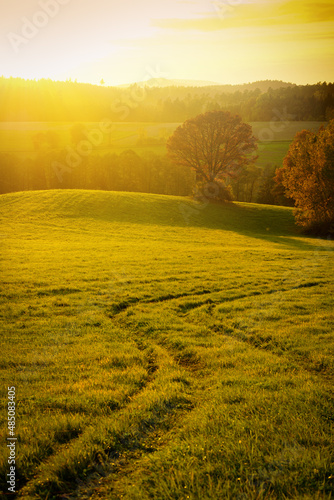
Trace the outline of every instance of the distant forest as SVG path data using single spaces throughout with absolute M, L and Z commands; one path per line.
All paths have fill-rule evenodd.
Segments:
M 76 188 L 142 192 L 185 196 L 195 192 L 195 173 L 175 166 L 166 156 L 148 152 L 140 156 L 132 150 L 126 150 L 119 154 L 109 153 L 102 156 L 93 148 L 91 154 L 74 155 L 68 152 L 86 136 L 81 137 L 83 124 L 95 122 L 128 122 L 179 123 L 207 111 L 226 110 L 239 115 L 247 122 L 270 122 L 278 112 L 291 121 L 328 121 L 334 117 L 334 83 L 320 83 L 315 85 L 299 86 L 276 81 L 267 81 L 235 86 L 181 87 L 177 86 L 161 87 L 138 84 L 120 87 L 108 87 L 70 82 L 55 82 L 51 80 L 34 81 L 0 77 L 0 122 L 73 122 L 72 132 L 72 144 L 66 148 L 57 149 L 57 136 L 51 131 L 35 135 L 35 157 L 20 157 L 6 153 L 0 153 L 0 194 L 23 190 L 66 189 Z M 283 187 L 275 182 L 275 165 L 268 164 L 265 168 L 250 165 L 237 179 L 231 180 L 230 187 L 233 200 L 284 205 L 293 205 L 292 200 L 285 197 Z M 74 137 L 76 131 L 80 136 Z
M 125 87 L 108 87 L 72 82 L 57 82 L 50 80 L 28 80 L 0 77 L 0 121 L 37 121 L 48 122 L 67 121 L 98 122 L 106 118 L 116 122 L 163 122 L 178 123 L 207 111 L 218 110 L 227 110 L 242 117 L 245 122 L 271 121 L 276 110 L 287 110 L 291 121 L 328 121 L 334 118 L 334 83 L 324 83 L 302 86 L 273 81 L 259 82 L 236 86 L 180 87 L 176 86 L 160 87 L 136 84 Z
M 77 164 L 70 166 L 66 161 L 66 151 L 55 152 L 51 150 L 47 152 L 40 152 L 35 159 L 29 158 L 19 158 L 11 154 L 0 154 L 0 194 L 19 191 L 58 189 L 84 189 L 139 192 L 181 196 L 188 196 L 196 193 L 196 181 L 194 172 L 189 169 L 180 168 L 164 156 L 149 152 L 142 156 L 131 150 L 123 151 L 120 155 L 114 154 L 101 155 L 95 154 L 79 158 Z M 229 187 L 233 199 L 237 201 L 255 202 L 260 203 L 293 206 L 292 200 L 285 197 L 283 187 L 275 182 L 275 166 L 269 165 L 265 168 L 251 166 L 246 169 L 235 179 L 230 182 Z

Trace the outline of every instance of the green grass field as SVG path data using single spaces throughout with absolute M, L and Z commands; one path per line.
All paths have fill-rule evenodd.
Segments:
M 166 154 L 165 142 L 179 124 L 173 123 L 163 123 L 159 124 L 147 123 L 128 123 L 122 122 L 113 124 L 111 132 L 104 135 L 103 142 L 97 149 L 98 154 L 105 154 L 109 152 L 118 154 L 127 149 L 131 149 L 140 155 L 148 151 L 152 151 L 160 155 Z M 255 122 L 251 124 L 255 136 L 263 139 L 259 144 L 259 157 L 256 164 L 261 167 L 270 164 L 280 166 L 296 133 L 304 129 L 316 131 L 325 123 L 317 122 Z M 74 123 L 33 122 L 13 123 L 2 122 L 0 126 L 0 152 L 9 152 L 24 157 L 34 157 L 35 153 L 33 142 L 33 137 L 40 132 L 54 131 L 58 135 L 59 141 L 58 148 L 63 148 L 67 145 L 72 144 L 70 130 Z M 88 129 L 99 129 L 99 124 L 95 123 L 86 124 Z M 146 142 L 140 143 L 142 136 Z
M 126 499 L 130 500 L 285 499 L 332 499 L 334 476 L 333 454 L 334 242 L 301 236 L 296 229 L 290 208 L 240 203 L 221 205 L 198 203 L 184 198 L 128 193 L 64 190 L 0 195 L 0 223 L 2 283 L 0 309 L 2 328 L 0 359 L 2 400 L 1 425 L 2 460 L 0 466 L 1 489 L 5 495 L 8 466 L 6 397 L 8 386 L 16 388 L 17 481 L 18 497 L 28 499 Z

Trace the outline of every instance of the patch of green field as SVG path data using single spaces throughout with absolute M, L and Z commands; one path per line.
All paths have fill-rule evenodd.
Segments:
M 10 194 L 0 196 L 2 286 L 0 300 L 2 330 L 0 358 L 2 402 L 7 400 L 7 386 L 17 388 L 17 484 L 22 498 L 67 498 L 182 499 L 331 499 L 333 484 L 333 322 L 334 242 L 299 236 L 290 209 L 241 203 L 222 205 L 196 203 L 189 199 L 145 194 L 61 190 Z M 3 493 L 8 469 L 6 450 L 0 465 Z M 1 441 L 6 443 L 6 404 L 1 411 Z
M 259 143 L 257 152 L 258 156 L 256 163 L 257 166 L 264 167 L 270 164 L 274 166 L 282 166 L 284 159 L 290 147 L 291 141 L 278 141 L 274 142 L 267 142 Z
M 163 156 L 166 152 L 165 143 L 167 139 L 180 124 L 174 123 L 161 123 L 121 122 L 112 124 L 110 133 L 103 134 L 103 142 L 95 149 L 98 154 L 114 153 L 118 154 L 130 148 L 140 155 L 150 151 Z M 42 122 L 10 123 L 2 122 L 0 126 L 0 152 L 10 152 L 25 157 L 32 157 L 36 154 L 33 141 L 34 136 L 41 132 L 53 131 L 57 134 L 59 141 L 57 148 L 61 149 L 69 145 L 75 147 L 72 141 L 70 131 L 74 124 L 68 122 L 50 123 Z M 261 167 L 270 164 L 280 166 L 296 133 L 304 129 L 317 131 L 323 123 L 319 122 L 251 122 L 255 136 L 260 138 L 259 149 L 259 157 L 256 164 Z M 86 123 L 88 130 L 99 130 L 99 123 Z
M 320 122 L 308 121 L 304 122 L 300 121 L 292 121 L 293 117 L 290 117 L 283 109 L 280 113 L 278 110 L 277 116 L 274 117 L 273 121 L 269 122 L 251 122 L 250 124 L 252 127 L 254 135 L 262 141 L 276 142 L 287 141 L 291 142 L 297 133 L 305 129 L 310 131 L 317 132 L 321 126 L 326 126 L 328 122 Z
M 165 154 L 166 150 L 165 145 L 166 140 L 174 131 L 178 124 L 168 123 L 155 124 L 149 123 L 129 123 L 125 122 L 117 123 L 112 122 L 108 133 L 103 132 L 103 142 L 96 147 L 96 152 L 103 154 L 110 152 L 118 154 L 127 149 L 132 149 L 140 153 L 144 151 L 153 151 L 159 154 Z M 56 149 L 61 149 L 67 146 L 74 147 L 76 146 L 71 137 L 71 129 L 74 124 L 69 122 L 49 123 L 45 122 L 7 123 L 0 123 L 0 152 L 6 152 L 18 154 L 25 156 L 33 156 L 36 152 L 34 145 L 34 135 L 51 131 L 56 133 L 58 138 L 58 144 Z M 88 131 L 100 131 L 100 123 L 84 123 Z M 140 144 L 140 139 L 145 142 Z

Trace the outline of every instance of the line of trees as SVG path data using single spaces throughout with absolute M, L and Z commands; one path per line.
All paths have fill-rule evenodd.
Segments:
M 94 153 L 87 157 L 81 159 L 80 165 L 61 169 L 55 167 L 55 163 L 66 166 L 66 151 L 57 152 L 41 150 L 35 158 L 22 158 L 13 154 L 0 154 L 0 194 L 21 191 L 55 189 L 86 189 L 120 191 L 129 191 L 182 196 L 191 196 L 196 190 L 196 174 L 190 169 L 181 169 L 166 157 L 152 152 L 140 156 L 132 150 L 125 151 L 120 154 L 107 154 L 103 155 Z M 284 188 L 277 185 L 274 179 L 275 175 L 275 167 L 269 165 L 263 169 L 250 165 L 240 171 L 238 176 L 229 179 L 229 191 L 232 199 L 238 201 L 280 205 L 291 205 L 292 201 L 284 197 Z
M 30 81 L 17 78 L 8 78 L 0 77 L 0 121 L 67 121 L 98 122 L 105 118 L 118 122 L 124 121 L 141 122 L 162 122 L 179 123 L 205 112 L 223 110 L 240 115 L 243 120 L 247 122 L 272 120 L 274 110 L 288 109 L 291 119 L 298 121 L 328 121 L 334 118 L 334 83 L 319 83 L 315 85 L 298 86 L 281 82 L 262 82 L 241 86 L 179 87 L 143 87 L 135 84 L 127 88 L 97 86 L 72 82 L 55 82 L 51 80 Z
M 77 165 L 73 164 L 68 166 L 67 159 L 68 152 L 64 150 L 60 152 L 49 151 L 38 154 L 36 158 L 29 158 L 21 159 L 12 154 L 0 154 L 0 194 L 18 191 L 56 189 L 86 189 L 141 192 L 185 196 L 191 194 L 193 183 L 193 173 L 187 170 L 182 171 L 174 165 L 164 156 L 160 156 L 153 153 L 148 153 L 142 157 L 132 150 L 127 150 L 118 155 L 114 154 L 99 155 L 94 153 L 86 157 L 82 157 Z M 63 165 L 67 168 L 60 169 L 56 166 Z
M 33 156 L 24 158 L 10 154 L 0 154 L 0 194 L 14 191 L 48 189 L 94 189 L 132 191 L 172 195 L 190 195 L 196 191 L 196 178 L 204 172 L 199 171 L 195 173 L 188 169 L 181 169 L 167 157 L 150 152 L 138 154 L 129 149 L 119 155 L 111 153 L 105 154 L 101 151 L 98 131 L 80 123 L 76 123 L 70 128 L 71 144 L 61 146 L 59 136 L 54 130 L 41 131 L 31 136 L 35 152 Z M 266 182 L 268 175 L 274 176 L 269 168 L 262 169 L 253 165 L 251 158 L 247 157 L 248 148 L 246 138 L 252 136 L 250 126 L 242 123 L 240 117 L 234 117 L 228 113 L 218 112 L 208 112 L 207 116 L 227 115 L 231 118 L 224 126 L 226 138 L 238 130 L 245 142 L 240 151 L 237 176 L 231 172 L 236 166 L 234 158 L 231 164 L 228 191 L 230 199 L 249 202 L 258 201 L 258 191 L 263 190 L 262 184 Z M 160 139 L 141 135 L 137 141 L 137 145 L 149 145 L 153 139 L 159 141 Z M 266 193 L 267 198 L 263 203 L 282 203 L 282 199 L 272 195 Z M 225 157 L 231 155 L 235 146 L 235 139 L 225 151 Z M 252 150 L 255 146 L 255 138 L 251 137 Z M 234 123 L 234 130 L 228 130 Z M 202 120 L 202 115 L 194 120 Z M 207 180 L 202 175 L 202 181 Z M 91 150 L 86 150 L 89 145 Z

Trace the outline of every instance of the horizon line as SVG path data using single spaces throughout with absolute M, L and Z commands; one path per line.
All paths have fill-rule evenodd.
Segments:
M 66 78 L 68 79 L 54 79 L 49 77 L 35 78 L 27 78 L 20 76 L 9 76 L 1 75 L 0 78 L 7 79 L 16 79 L 31 82 L 51 81 L 57 83 L 70 83 L 84 85 L 90 85 L 98 87 L 110 88 L 125 87 L 140 84 L 142 85 L 148 82 L 156 80 L 170 81 L 172 86 L 178 86 L 183 87 L 187 86 L 191 87 L 191 82 L 193 82 L 195 88 L 197 83 L 203 82 L 199 87 L 209 87 L 228 86 L 232 87 L 237 86 L 244 86 L 258 83 L 273 82 L 282 83 L 295 86 L 310 86 L 322 84 L 330 84 L 334 82 L 326 81 L 320 81 L 312 83 L 304 83 L 300 84 L 277 79 L 266 79 L 237 83 L 207 82 L 207 86 L 205 80 L 198 79 L 176 78 L 153 78 L 146 80 L 115 84 L 99 83 L 94 83 L 86 81 L 78 81 L 78 79 Z M 189 82 L 189 85 L 176 85 L 171 82 Z M 160 87 L 159 85 L 155 85 L 156 87 Z M 100 81 L 104 80 L 102 77 Z

